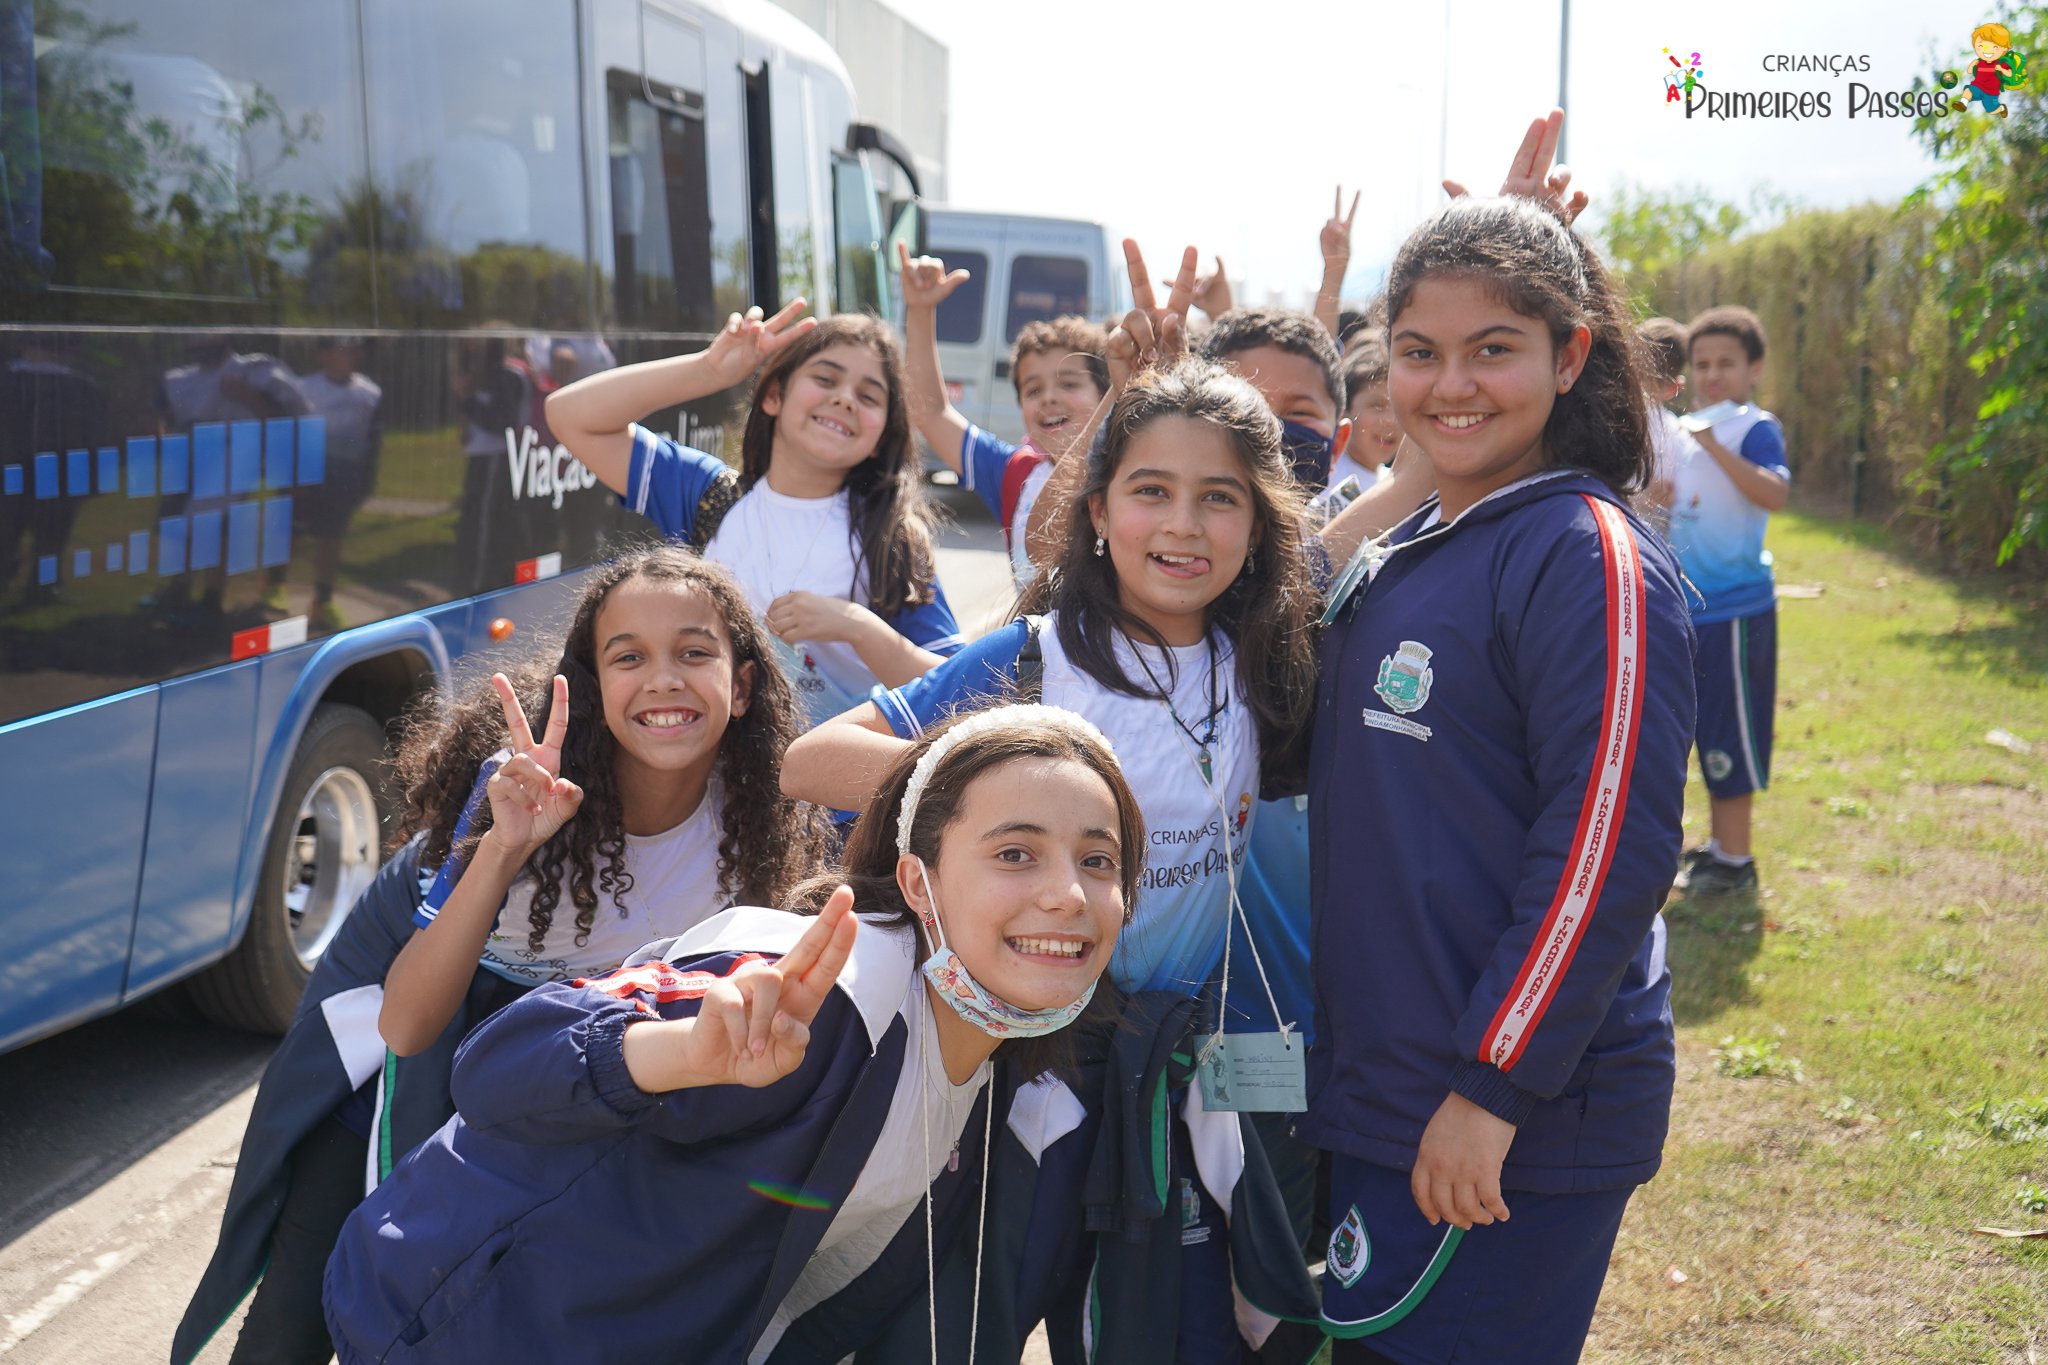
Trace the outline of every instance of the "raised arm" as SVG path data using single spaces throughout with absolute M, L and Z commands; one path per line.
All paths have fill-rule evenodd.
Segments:
M 936 336 L 936 312 L 941 303 L 972 276 L 966 270 L 947 271 L 943 260 L 931 256 L 910 257 L 907 244 L 899 241 L 898 251 L 905 308 L 905 397 L 911 420 L 938 458 L 957 474 L 962 472 L 962 446 L 970 423 L 952 406 L 946 392 Z
M 566 679 L 556 676 L 545 739 L 536 744 L 514 689 L 502 673 L 492 678 L 507 720 L 514 756 L 484 781 L 493 820 L 430 924 L 413 932 L 386 974 L 378 1028 L 388 1048 L 403 1057 L 428 1048 L 448 1026 L 460 1005 L 508 891 L 526 861 L 576 813 L 584 794 L 577 785 L 557 777 L 568 714 Z
M 1583 190 L 1568 193 L 1573 175 L 1568 167 L 1551 165 L 1560 141 L 1564 112 L 1553 108 L 1548 115 L 1532 119 L 1499 191 L 1500 195 L 1531 198 L 1557 214 L 1569 227 L 1589 203 L 1588 197 Z M 1441 185 L 1452 198 L 1465 196 L 1467 189 L 1459 182 L 1447 179 Z
M 781 784 L 784 795 L 834 809 L 859 810 L 873 796 L 893 763 L 911 741 L 897 737 L 878 708 L 871 701 L 836 716 L 799 737 L 785 752 L 781 769 Z
M 1197 276 L 1191 305 L 1212 321 L 1234 308 L 1234 294 L 1228 279 L 1224 263 L 1216 255 L 1214 272 Z
M 1095 434 L 1126 385 L 1141 370 L 1180 359 L 1187 350 L 1187 315 L 1195 297 L 1198 256 L 1195 246 L 1186 247 L 1165 306 L 1159 306 L 1141 253 L 1134 239 L 1125 239 L 1123 246 L 1135 305 L 1109 337 L 1104 353 L 1109 373 L 1109 389 L 1070 449 L 1070 457 L 1060 460 L 1028 516 L 1026 531 L 1027 554 L 1042 573 L 1056 565 L 1064 539 L 1067 510 L 1086 483 Z
M 1428 458 L 1412 440 L 1403 440 L 1394 459 L 1391 476 L 1366 489 L 1323 528 L 1318 537 L 1334 568 L 1341 568 L 1365 540 L 1383 534 L 1418 508 L 1435 489 L 1435 474 Z
M 1323 276 L 1316 296 L 1314 314 L 1333 340 L 1339 336 L 1342 287 L 1351 253 L 1352 227 L 1363 191 L 1356 191 L 1348 213 L 1343 208 L 1340 183 L 1337 187 L 1332 217 L 1323 225 L 1320 234 L 1320 247 L 1324 263 Z
M 784 343 L 816 327 L 816 318 L 795 318 L 808 305 L 799 297 L 767 319 L 758 306 L 732 316 L 708 348 L 698 353 L 621 367 L 596 373 L 555 391 L 545 400 L 547 422 L 558 440 L 608 487 L 621 495 L 627 491 L 632 445 L 629 427 L 650 413 L 720 392 L 745 380 Z

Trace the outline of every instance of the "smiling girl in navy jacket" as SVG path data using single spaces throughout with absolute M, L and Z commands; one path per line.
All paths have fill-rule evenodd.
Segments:
M 1626 309 L 1602 263 L 1554 215 L 1525 200 L 1458 200 L 1417 229 L 1398 254 L 1389 277 L 1390 392 L 1403 428 L 1434 463 L 1441 492 L 1341 574 L 1328 613 L 1310 779 L 1314 956 L 1319 1027 L 1303 1134 L 1336 1153 L 1323 1318 L 1340 1362 L 1577 1361 L 1626 1201 L 1659 1167 L 1674 1075 L 1661 905 L 1679 850 L 1687 747 L 1693 726 L 1692 637 L 1675 563 L 1627 504 L 1647 479 L 1649 443 Z
M 1143 820 L 1107 744 L 1090 724 L 1053 707 L 1007 707 L 966 718 L 903 754 L 850 839 L 844 879 L 818 917 L 740 906 L 640 952 L 614 973 L 540 988 L 505 1008 L 464 1042 L 452 1079 L 459 1115 L 409 1156 L 350 1218 L 327 1270 L 325 1303 L 342 1362 L 646 1360 L 829 1365 L 869 1342 L 898 1310 L 924 1297 L 951 1231 L 982 1235 L 971 1215 L 992 1123 L 989 1061 L 998 1048 L 1026 1047 L 1080 1015 L 1110 959 L 1143 864 Z

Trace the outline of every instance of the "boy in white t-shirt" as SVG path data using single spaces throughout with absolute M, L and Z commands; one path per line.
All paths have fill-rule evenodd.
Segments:
M 1691 897 L 1756 893 L 1759 878 L 1751 846 L 1753 798 L 1767 786 L 1772 751 L 1776 677 L 1777 627 L 1773 561 L 1764 544 L 1769 513 L 1785 509 L 1791 476 L 1784 429 L 1776 417 L 1752 402 L 1764 364 L 1765 336 L 1757 315 L 1740 306 L 1718 306 L 1699 314 L 1686 330 L 1697 434 L 1676 468 L 1669 537 L 1694 596 L 1691 605 L 1696 637 L 1697 748 L 1711 800 L 1709 844 L 1689 851 L 1674 885 Z
M 1403 436 L 1393 413 L 1387 387 L 1389 365 L 1383 325 L 1368 324 L 1352 337 L 1344 354 L 1343 370 L 1346 410 L 1354 434 L 1344 451 L 1332 461 L 1329 484 L 1336 488 L 1348 477 L 1357 477 L 1361 489 L 1370 487 L 1388 472 Z

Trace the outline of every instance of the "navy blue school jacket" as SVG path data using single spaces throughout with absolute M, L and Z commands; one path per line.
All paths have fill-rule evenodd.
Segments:
M 433 876 L 418 865 L 427 837 L 421 833 L 392 855 L 349 914 L 312 973 L 297 1013 L 265 1070 L 243 1138 L 216 1248 L 174 1336 L 169 1359 L 176 1365 L 192 1361 L 258 1283 L 290 1181 L 288 1157 L 298 1142 L 338 1110 L 367 1078 L 380 1077 L 371 1138 L 381 1174 L 395 1158 L 432 1134 L 454 1111 L 448 1080 L 459 1041 L 509 993 L 508 983 L 479 966 L 455 1015 L 431 1048 L 402 1059 L 388 1053 L 377 1030 L 384 977 L 414 930 L 413 917 Z
M 1312 931 L 1319 1037 L 1311 1056 L 1305 1139 L 1377 1164 L 1409 1170 L 1426 1123 L 1453 1090 L 1520 1127 L 1502 1170 L 1503 1187 L 1561 1193 L 1627 1187 L 1655 1174 L 1667 1126 L 1674 1062 L 1661 907 L 1680 854 L 1683 793 L 1694 719 L 1693 636 L 1678 569 L 1668 549 L 1597 479 L 1559 470 L 1501 489 L 1451 523 L 1428 527 L 1434 499 L 1398 527 L 1377 573 L 1337 607 L 1324 639 L 1310 778 Z
M 719 1086 L 650 1096 L 633 1085 L 622 1058 L 622 1034 L 634 1019 L 692 1017 L 712 979 L 792 947 L 809 919 L 742 906 L 642 950 L 617 971 L 590 981 L 541 986 L 477 1027 L 458 1052 L 452 1081 L 458 1115 L 408 1156 L 350 1217 L 325 1274 L 328 1325 L 342 1362 L 744 1361 L 806 1262 L 876 1148 L 904 1057 L 914 954 L 909 930 L 865 921 L 848 964 L 811 1027 L 811 1042 L 797 1071 L 768 1087 Z M 792 1325 L 769 1358 L 777 1365 L 830 1365 L 872 1337 L 925 1285 L 925 1216 L 914 1211 L 875 1266 Z M 934 1181 L 934 1208 L 944 1242 L 979 1184 L 985 1092 L 960 1135 L 960 1164 Z

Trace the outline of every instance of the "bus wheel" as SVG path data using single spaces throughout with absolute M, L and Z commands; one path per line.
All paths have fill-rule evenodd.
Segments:
M 256 888 L 252 918 L 241 943 L 227 958 L 190 981 L 190 991 L 203 1013 L 217 1023 L 258 1033 L 282 1034 L 292 1018 L 316 962 L 379 868 L 382 828 L 388 813 L 380 779 L 387 762 L 384 730 L 370 715 L 350 705 L 326 704 L 318 708 L 299 743 L 284 783 Z

